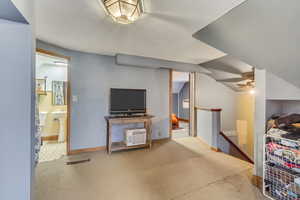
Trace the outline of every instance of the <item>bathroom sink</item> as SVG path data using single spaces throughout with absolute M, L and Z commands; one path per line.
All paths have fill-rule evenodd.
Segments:
M 39 118 L 40 124 L 38 125 L 43 126 L 45 125 L 45 123 L 47 116 L 48 112 L 44 112 L 43 111 L 39 112 Z

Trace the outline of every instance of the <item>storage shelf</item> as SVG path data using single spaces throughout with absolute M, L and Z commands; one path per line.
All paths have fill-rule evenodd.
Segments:
M 111 154 L 111 152 L 125 150 L 143 148 L 149 147 L 147 148 L 151 149 L 152 139 L 152 121 L 151 119 L 155 116 L 149 115 L 142 115 L 144 116 L 140 116 L 124 117 L 106 116 L 105 119 L 107 123 L 107 150 L 108 154 Z M 146 129 L 146 144 L 139 145 L 129 146 L 126 145 L 125 141 L 119 142 L 113 142 L 112 139 L 112 133 L 113 135 L 112 129 L 113 125 L 126 124 L 135 124 L 137 123 L 142 123 L 144 124 L 144 128 L 142 129 Z M 145 142 L 145 140 L 142 141 Z
M 149 147 L 150 145 L 150 143 L 148 142 L 145 144 L 131 146 L 127 146 L 124 142 L 113 142 L 111 147 L 111 151 L 115 151 L 126 150 L 133 149 L 142 148 Z
M 283 140 L 291 142 L 296 143 L 299 145 L 299 150 L 300 148 L 300 141 L 296 140 L 292 140 L 292 139 L 285 138 L 278 136 L 267 134 L 266 133 L 266 137 L 274 138 L 275 139 L 279 140 Z
M 300 187 L 299 183 L 300 173 L 299 174 L 300 165 L 298 164 L 299 160 L 300 153 L 299 148 L 299 141 L 287 139 L 278 136 L 274 136 L 266 134 L 265 137 L 265 143 L 264 150 L 265 148 L 264 163 L 264 194 L 270 198 L 276 200 L 300 200 Z

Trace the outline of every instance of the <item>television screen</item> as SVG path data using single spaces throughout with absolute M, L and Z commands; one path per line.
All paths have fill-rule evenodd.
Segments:
M 110 113 L 113 114 L 124 114 L 129 113 L 127 114 L 134 113 L 146 113 L 146 90 L 144 89 L 120 89 L 112 88 L 110 94 Z

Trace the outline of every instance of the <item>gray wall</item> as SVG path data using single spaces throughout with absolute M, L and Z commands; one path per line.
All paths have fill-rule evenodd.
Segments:
M 275 100 L 300 100 L 300 88 L 281 78 L 267 71 L 266 74 L 266 99 Z
M 281 114 L 283 111 L 283 103 L 282 101 L 274 100 L 267 100 L 266 103 L 266 120 L 269 120 L 270 119 L 272 115 L 277 114 Z
M 32 59 L 32 31 L 30 26 L 0 19 L 0 56 L 1 60 L 0 75 L 0 89 L 1 93 L 0 104 L 0 157 L 1 161 L 0 168 L 0 200 L 31 200 L 31 184 L 33 171 L 32 154 L 32 122 L 33 110 L 32 103 L 34 100 L 32 97 L 32 74 L 33 70 Z
M 237 117 L 236 116 L 236 95 L 237 95 L 234 91 L 223 84 L 216 81 L 208 75 L 198 73 L 196 74 L 195 83 L 196 90 L 195 95 L 195 103 L 196 107 L 213 108 L 222 108 L 221 117 L 221 130 L 226 131 L 235 130 L 235 125 Z
M 283 101 L 282 106 L 282 112 L 285 113 L 296 113 L 300 114 L 300 102 L 299 100 L 295 101 L 291 100 L 292 101 Z
M 264 70 L 260 70 L 256 69 L 255 72 L 255 88 L 256 92 L 255 97 L 255 115 L 254 120 L 255 118 L 254 133 L 254 153 L 255 171 L 254 169 L 255 175 L 262 176 L 263 174 L 263 156 L 264 158 L 263 151 L 263 138 L 265 134 L 266 120 L 266 115 L 270 113 L 266 113 L 266 71 Z
M 0 3 L 0 19 L 4 19 L 14 21 L 16 22 L 27 23 L 26 19 L 25 19 L 19 11 L 20 10 L 17 10 L 15 6 L 11 1 L 12 0 L 1 0 Z
M 266 117 L 267 121 L 273 114 L 287 114 L 296 113 L 300 113 L 300 100 L 267 100 L 266 103 Z
M 172 96 L 172 108 L 173 106 L 172 112 L 178 116 L 178 93 L 173 93 Z
M 179 108 L 179 118 L 180 118 L 184 119 L 189 120 L 189 108 L 185 109 L 183 107 L 183 100 L 185 99 L 189 99 L 189 84 L 190 83 L 186 82 L 180 91 L 178 95 L 179 95 L 179 102 L 178 100 Z
M 28 1 L 24 0 L 10 0 L 15 6 L 26 20 L 31 26 L 35 26 L 35 8 L 34 3 L 35 5 L 35 0 Z M 0 0 L 2 1 L 4 0 Z
M 106 126 L 104 116 L 108 115 L 109 107 L 109 94 L 110 88 L 136 88 L 147 89 L 147 108 L 149 114 L 155 115 L 153 122 L 153 138 L 155 139 L 168 137 L 169 123 L 169 102 L 168 91 L 169 71 L 165 69 L 156 69 L 133 67 L 121 66 L 115 65 L 115 58 L 111 56 L 104 56 L 73 51 L 65 49 L 42 42 L 38 40 L 37 47 L 71 57 L 70 66 L 72 96 L 78 96 L 78 102 L 72 102 L 71 119 L 71 150 L 102 146 L 106 145 Z M 124 136 L 119 126 L 114 131 L 118 136 L 113 140 L 119 140 Z

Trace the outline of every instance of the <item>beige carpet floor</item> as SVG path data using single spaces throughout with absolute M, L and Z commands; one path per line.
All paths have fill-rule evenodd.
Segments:
M 116 152 L 109 156 L 104 152 L 88 153 L 39 164 L 36 171 L 36 199 L 39 200 L 249 200 L 264 199 L 262 195 L 250 182 L 250 178 L 252 166 L 245 162 L 224 154 L 214 152 L 195 138 L 188 137 L 176 139 L 169 141 L 154 143 L 152 150 L 145 149 L 120 152 Z M 66 165 L 66 161 L 70 160 L 74 161 L 86 158 L 91 158 L 90 162 L 73 165 Z

